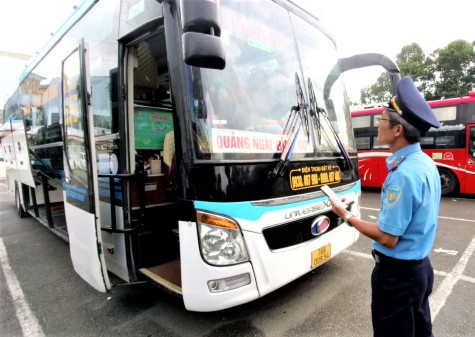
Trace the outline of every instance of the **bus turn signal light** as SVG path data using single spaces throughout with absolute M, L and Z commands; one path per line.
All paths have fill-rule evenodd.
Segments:
M 197 214 L 199 223 L 209 225 L 226 228 L 231 229 L 238 229 L 238 227 L 236 223 L 229 219 L 207 213 L 199 212 L 198 210 Z

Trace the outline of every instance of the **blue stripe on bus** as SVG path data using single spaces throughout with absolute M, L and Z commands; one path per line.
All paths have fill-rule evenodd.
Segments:
M 67 189 L 72 190 L 76 192 L 83 193 L 81 194 L 86 194 L 86 190 L 78 187 L 67 184 L 65 181 L 62 181 L 62 186 L 66 188 Z
M 109 189 L 100 188 L 99 191 L 99 196 L 106 198 L 108 198 L 110 197 L 110 193 Z M 115 200 L 122 200 L 122 192 L 120 192 L 116 191 L 114 196 Z
M 110 190 L 109 186 L 110 186 L 109 178 L 98 178 L 99 195 L 102 197 L 110 197 Z M 115 194 L 114 198 L 117 200 L 122 200 L 122 187 L 119 185 L 115 185 L 120 183 L 119 179 L 115 178 L 114 179 L 114 186 Z
M 67 189 L 65 192 L 66 192 L 66 196 L 80 201 L 84 201 L 86 195 L 78 193 L 72 190 Z
M 308 200 L 296 203 L 274 206 L 255 206 L 250 202 L 213 202 L 195 201 L 194 205 L 196 209 L 218 213 L 250 221 L 256 221 L 261 218 L 265 214 L 271 212 L 283 210 L 290 208 L 299 207 L 328 199 L 326 196 L 321 198 Z M 357 181 L 356 185 L 351 189 L 345 192 L 344 194 L 352 192 L 357 193 L 361 189 L 360 181 Z

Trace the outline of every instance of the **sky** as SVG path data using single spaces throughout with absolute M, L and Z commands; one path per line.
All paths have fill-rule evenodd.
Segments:
M 6 101 L 13 93 L 19 85 L 19 80 L 22 73 L 29 61 L 10 57 L 2 56 L 2 52 L 16 53 L 35 56 L 49 40 L 52 33 L 56 32 L 65 21 L 74 11 L 73 6 L 82 4 L 83 0 L 17 0 L 13 1 L 0 1 L 0 106 L 2 109 Z
M 455 39 L 462 39 L 470 42 L 475 41 L 475 25 L 473 17 L 475 10 L 475 0 L 457 0 L 445 1 L 423 0 L 292 0 L 311 8 L 321 18 L 321 22 L 329 28 L 336 40 L 340 58 L 362 53 L 381 53 L 394 60 L 403 47 L 414 42 L 419 44 L 427 56 L 436 49 L 444 47 Z M 73 12 L 73 6 L 82 4 L 83 0 L 14 0 L 16 1 L 0 1 L 0 54 L 4 51 L 25 54 L 34 56 L 46 43 L 50 37 Z M 1 108 L 18 85 L 20 77 L 28 61 L 0 56 L 0 104 Z M 347 72 L 344 76 L 347 91 L 351 101 L 358 102 L 361 88 L 372 84 L 383 71 L 382 67 L 371 67 Z M 241 0 L 245 1 L 260 1 L 258 0 Z

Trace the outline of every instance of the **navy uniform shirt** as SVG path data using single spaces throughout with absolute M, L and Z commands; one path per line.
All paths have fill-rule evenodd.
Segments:
M 373 241 L 374 249 L 388 256 L 404 260 L 418 260 L 427 257 L 432 249 L 437 227 L 441 190 L 440 176 L 435 164 L 431 158 L 422 152 L 419 142 L 403 148 L 390 156 L 386 161 L 389 173 L 383 185 L 381 201 L 381 211 L 378 221 L 379 230 L 399 237 L 398 243 L 392 248 L 387 248 L 378 243 Z

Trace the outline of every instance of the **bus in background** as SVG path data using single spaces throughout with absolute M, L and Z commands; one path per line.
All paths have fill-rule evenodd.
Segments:
M 321 185 L 330 185 L 350 202 L 351 211 L 359 215 L 360 193 L 356 150 L 345 89 L 339 74 L 345 71 L 371 65 L 381 65 L 391 72 L 396 84 L 400 72 L 393 62 L 381 55 L 367 54 L 341 59 L 337 57 L 335 42 L 315 17 L 289 0 L 255 1 L 227 0 L 217 1 L 85 0 L 24 72 L 18 89 L 5 106 L 7 124 L 2 125 L 1 146 L 8 154 L 6 187 L 14 194 L 19 216 L 31 216 L 68 242 L 74 270 L 97 290 L 105 292 L 111 288 L 110 273 L 129 283 L 147 279 L 182 297 L 186 308 L 193 311 L 215 311 L 235 306 L 261 297 L 307 273 L 341 252 L 357 240 L 358 232 L 332 213 L 329 201 L 320 189 Z
M 1 180 L 5 179 L 6 175 L 5 163 L 3 150 L 0 146 L 0 180 Z
M 420 141 L 421 147 L 425 153 L 435 161 L 441 177 L 442 192 L 444 196 L 458 193 L 475 194 L 475 91 L 470 91 L 468 96 L 459 98 L 445 99 L 428 102 L 441 124 L 440 128 L 431 128 Z M 380 106 L 351 112 L 353 126 L 358 154 L 359 171 L 362 187 L 381 187 L 387 175 L 385 160 L 390 154 L 389 149 L 386 144 L 377 143 L 378 127 L 377 118 L 381 116 L 384 108 Z
M 5 179 L 6 175 L 5 162 L 4 156 L 5 158 L 5 156 L 3 148 L 0 145 L 0 180 L 1 180 Z M 2 133 L 1 129 L 0 128 L 0 133 Z

